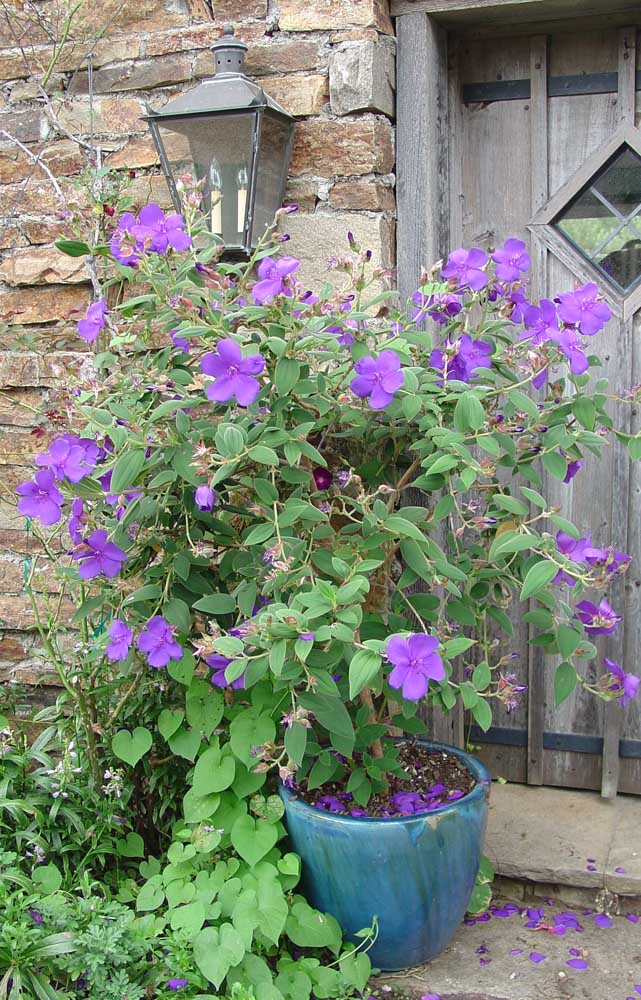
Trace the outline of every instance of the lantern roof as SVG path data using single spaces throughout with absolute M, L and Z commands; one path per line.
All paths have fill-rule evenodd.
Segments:
M 194 115 L 240 111 L 268 110 L 291 121 L 292 116 L 243 73 L 244 59 L 248 46 L 234 36 L 233 28 L 227 26 L 222 37 L 210 48 L 215 55 L 216 72 L 213 78 L 204 82 L 185 94 L 178 96 L 157 112 L 148 107 L 144 120 L 159 120 Z

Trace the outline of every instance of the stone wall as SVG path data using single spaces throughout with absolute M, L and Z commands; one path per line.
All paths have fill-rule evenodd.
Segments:
M 14 485 L 32 475 L 31 459 L 65 423 L 58 391 L 86 359 L 86 345 L 74 336 L 74 321 L 93 296 L 84 264 L 58 253 L 53 241 L 69 233 L 63 208 L 80 196 L 73 182 L 97 146 L 106 165 L 137 172 L 132 188 L 141 204 L 150 199 L 168 205 L 168 193 L 142 116 L 147 101 L 157 108 L 213 71 L 210 47 L 228 21 L 250 46 L 246 68 L 298 121 L 287 199 L 300 205 L 300 213 L 287 218 L 291 252 L 303 258 L 302 278 L 311 288 L 324 282 L 325 258 L 345 252 L 347 230 L 372 250 L 376 266 L 393 270 L 394 220 L 394 38 L 386 0 L 99 0 L 86 0 L 69 28 L 65 16 L 71 5 L 62 0 L 18 0 L 1 6 L 0 23 L 0 517 L 0 681 L 42 685 L 39 700 L 48 700 L 54 693 L 32 653 L 37 644 L 30 605 L 23 588 L 25 561 L 34 546 L 14 508 Z M 45 574 L 40 582 L 43 609 L 56 585 Z M 91 82 L 87 55 L 93 53 Z M 58 194 L 51 176 L 60 178 Z

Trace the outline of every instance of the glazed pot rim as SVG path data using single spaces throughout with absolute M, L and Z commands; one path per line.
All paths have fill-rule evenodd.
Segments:
M 492 781 L 489 771 L 481 761 L 465 751 L 441 742 L 424 739 L 411 740 L 403 737 L 395 742 L 400 743 L 415 743 L 430 749 L 443 750 L 460 759 L 476 781 L 474 788 L 467 794 L 431 810 L 407 816 L 379 817 L 357 817 L 318 809 L 309 803 L 294 791 L 279 783 L 280 794 L 293 808 L 333 822 L 344 822 L 352 824 L 383 824 L 387 826 L 423 822 L 431 816 L 439 816 L 464 804 L 469 804 L 481 799 L 487 798 Z

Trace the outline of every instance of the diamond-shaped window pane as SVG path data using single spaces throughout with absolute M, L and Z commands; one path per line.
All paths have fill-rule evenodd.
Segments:
M 592 264 L 621 289 L 627 292 L 641 280 L 641 158 L 629 146 L 624 146 L 600 168 L 583 188 L 556 217 L 553 224 Z

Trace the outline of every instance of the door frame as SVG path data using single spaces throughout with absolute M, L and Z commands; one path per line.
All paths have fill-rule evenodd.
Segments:
M 479 18 L 492 14 L 497 28 L 508 22 L 510 34 L 527 33 L 531 35 L 530 82 L 533 108 L 531 202 L 533 274 L 540 270 L 536 265 L 548 252 L 559 253 L 537 225 L 549 199 L 547 157 L 547 36 L 550 30 L 562 30 L 560 19 L 533 24 L 531 14 L 547 14 L 551 9 L 548 0 L 392 0 L 391 13 L 396 16 L 397 50 L 397 271 L 400 300 L 404 304 L 419 285 L 421 271 L 463 242 L 462 195 L 456 200 L 451 192 L 462 192 L 462 156 L 455 137 L 462 135 L 455 119 L 461 114 L 462 96 L 459 92 L 456 49 L 448 55 L 449 30 L 478 25 Z M 641 23 L 639 0 L 615 0 L 616 10 L 601 15 L 609 27 L 619 24 L 618 90 L 621 128 L 634 123 L 637 25 Z M 544 784 L 544 752 L 556 752 L 544 743 L 544 716 L 545 678 L 540 648 L 528 646 L 528 680 L 529 686 L 526 777 L 528 784 Z M 601 766 L 601 792 L 607 798 L 615 796 L 619 786 L 621 742 L 621 713 L 617 704 L 605 705 Z M 552 0 L 559 15 L 574 11 L 574 30 L 578 13 L 593 15 L 605 5 L 594 0 Z M 447 740 L 453 731 L 461 731 L 461 720 L 434 719 L 434 738 Z M 633 334 L 630 318 L 625 323 L 627 338 Z M 544 293 L 533 284 L 534 297 Z M 625 527 L 613 524 L 615 535 Z M 572 269 L 576 275 L 580 269 L 574 260 Z M 587 20 L 581 20 L 581 28 L 588 27 Z

